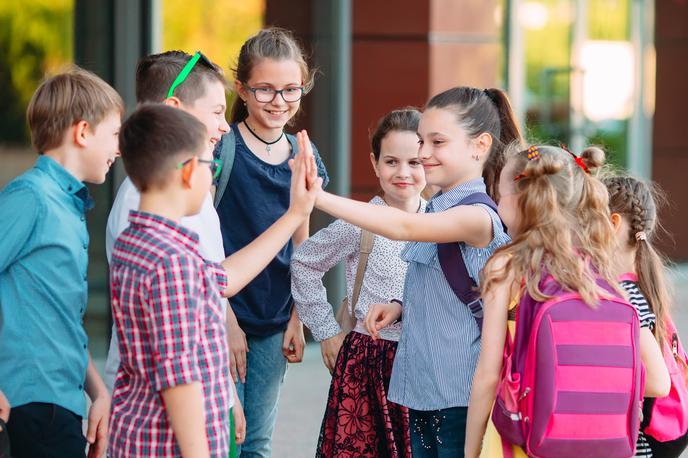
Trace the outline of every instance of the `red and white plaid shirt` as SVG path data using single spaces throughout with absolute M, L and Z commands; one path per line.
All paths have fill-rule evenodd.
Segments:
M 204 260 L 199 253 L 197 235 L 172 221 L 156 215 L 133 211 L 129 215 L 130 226 L 120 235 L 113 249 L 111 265 L 111 295 L 113 316 L 117 331 L 121 361 L 114 386 L 110 424 L 109 457 L 175 457 L 181 454 L 166 413 L 160 391 L 179 385 L 201 382 L 204 395 L 207 434 L 211 456 L 226 457 L 229 451 L 229 371 L 225 321 L 219 292 L 227 287 L 227 276 L 221 265 Z

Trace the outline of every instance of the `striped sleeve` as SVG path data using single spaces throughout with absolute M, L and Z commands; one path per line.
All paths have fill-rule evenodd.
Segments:
M 638 314 L 641 328 L 645 327 L 653 331 L 656 323 L 656 317 L 649 305 L 646 299 L 635 282 L 629 280 L 621 281 L 621 285 L 627 293 L 629 301 L 635 308 Z

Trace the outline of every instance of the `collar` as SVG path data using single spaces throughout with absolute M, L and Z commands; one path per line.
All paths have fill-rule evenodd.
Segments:
M 436 212 L 444 211 L 454 206 L 464 198 L 476 192 L 486 192 L 486 187 L 484 183 L 484 179 L 480 177 L 461 184 L 453 188 L 445 193 L 439 192 L 434 196 L 431 199 L 428 203 L 429 210 Z
M 44 155 L 40 155 L 36 162 L 35 167 L 45 173 L 58 184 L 63 191 L 68 194 L 76 197 L 82 204 L 85 211 L 93 208 L 93 201 L 87 188 L 84 183 L 80 181 L 70 173 L 56 161 L 52 158 Z
M 199 239 L 198 234 L 191 230 L 180 225 L 172 220 L 159 215 L 135 210 L 130 210 L 128 219 L 131 225 L 137 225 L 146 227 L 157 233 L 170 238 L 180 243 L 193 252 L 200 256 L 199 245 Z

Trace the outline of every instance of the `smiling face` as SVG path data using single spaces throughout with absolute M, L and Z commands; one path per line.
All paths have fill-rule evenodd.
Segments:
M 250 78 L 244 83 L 237 81 L 236 88 L 241 98 L 246 104 L 248 115 L 247 119 L 252 128 L 262 132 L 276 130 L 282 130 L 289 120 L 297 113 L 300 106 L 300 100 L 295 102 L 286 102 L 280 94 L 276 94 L 271 102 L 259 102 L 249 88 L 260 90 L 265 89 L 281 90 L 290 88 L 295 89 L 303 86 L 303 76 L 300 66 L 296 61 L 287 59 L 277 60 L 266 58 L 256 62 L 251 71 Z
M 428 108 L 421 116 L 418 129 L 418 139 L 420 146 L 419 155 L 424 167 L 428 184 L 438 186 L 444 191 L 451 189 L 457 185 L 481 175 L 486 153 L 477 140 L 469 137 L 466 131 L 458 122 L 455 114 L 448 110 L 440 108 Z M 479 157 L 478 161 L 472 158 Z
M 116 159 L 119 155 L 118 136 L 121 124 L 121 115 L 119 111 L 112 111 L 93 129 L 89 126 L 84 130 L 85 140 L 85 148 L 82 150 L 80 159 L 82 180 L 89 183 L 100 184 L 104 182 L 107 174 Z
M 375 161 L 375 156 L 371 154 L 371 161 L 384 193 L 386 200 L 399 203 L 418 198 L 419 194 L 425 186 L 425 176 L 422 165 L 418 157 L 418 146 L 416 133 L 407 131 L 389 131 L 381 141 L 379 160 Z
M 228 132 L 229 126 L 225 118 L 226 106 L 225 89 L 222 83 L 216 80 L 211 80 L 206 78 L 203 84 L 205 85 L 205 91 L 203 96 L 197 99 L 192 103 L 178 105 L 182 109 L 198 118 L 205 126 L 207 130 L 209 142 L 214 145 L 219 141 L 222 135 Z

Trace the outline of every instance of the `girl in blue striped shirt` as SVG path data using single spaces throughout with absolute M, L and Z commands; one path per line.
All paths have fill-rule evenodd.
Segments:
M 508 99 L 502 90 L 456 87 L 430 98 L 419 124 L 419 155 L 424 167 L 427 183 L 439 187 L 440 191 L 430 200 L 425 214 L 415 214 L 388 207 L 374 206 L 321 192 L 316 205 L 323 211 L 389 239 L 414 241 L 406 245 L 400 256 L 409 263 L 403 298 L 389 298 L 389 303 L 372 305 L 367 318 L 367 327 L 372 336 L 377 336 L 380 329 L 401 318 L 403 309 L 402 332 L 394 364 L 388 399 L 409 408 L 413 457 L 463 457 L 466 414 L 472 378 L 480 348 L 480 331 L 471 311 L 455 294 L 443 273 L 438 258 L 437 243 L 457 243 L 470 277 L 477 285 L 480 271 L 494 250 L 508 242 L 508 237 L 496 212 L 486 204 L 459 205 L 464 198 L 477 193 L 486 193 L 497 200 L 497 182 L 504 160 L 504 146 L 522 139 Z

